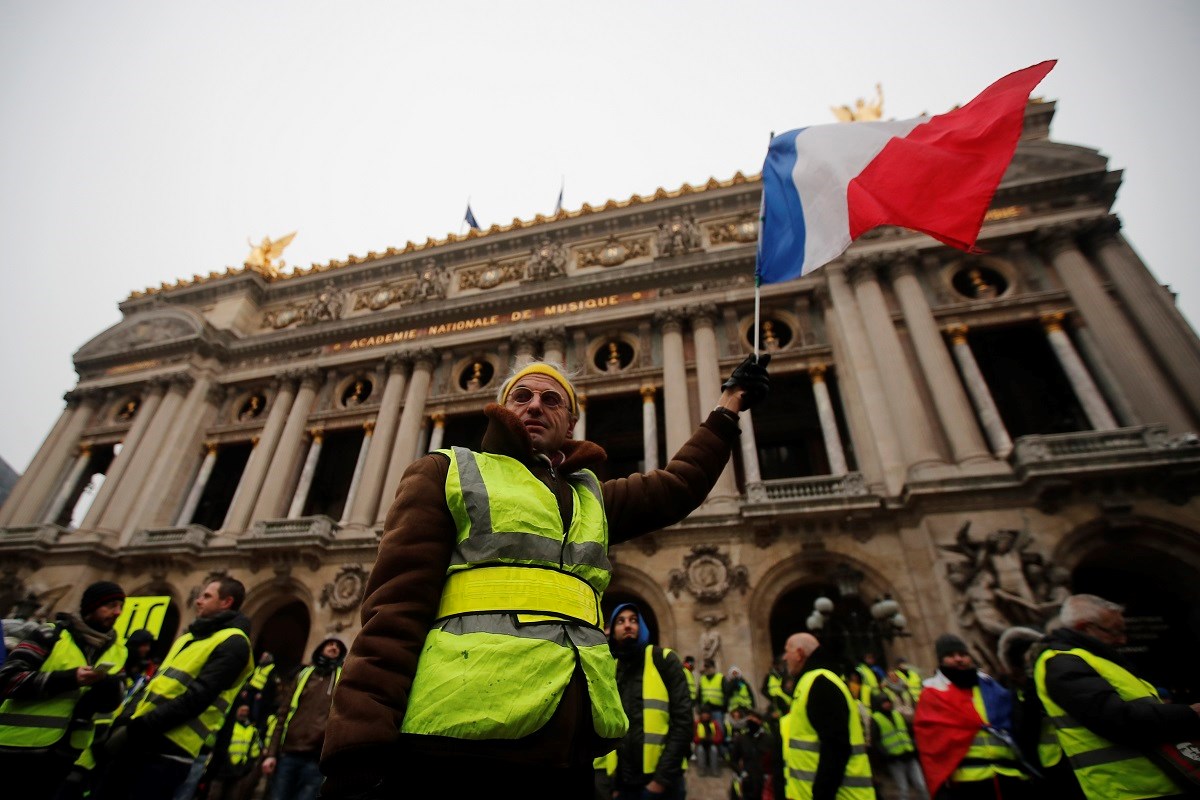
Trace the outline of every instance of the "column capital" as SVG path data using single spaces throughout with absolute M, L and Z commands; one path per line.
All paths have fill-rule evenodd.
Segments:
M 874 282 L 878 280 L 876 269 L 879 262 L 875 258 L 868 256 L 858 256 L 847 263 L 846 272 L 852 285 L 856 287 L 861 284 L 870 281 Z
M 69 408 L 74 408 L 81 404 L 85 397 L 85 393 L 77 388 L 66 391 L 63 395 L 63 399 Z
M 226 396 L 226 387 L 220 384 L 213 383 L 206 391 L 205 398 L 206 403 L 212 405 L 216 405 L 222 402 Z
M 1047 333 L 1051 333 L 1063 330 L 1063 324 L 1066 317 L 1065 312 L 1057 311 L 1053 312 L 1047 312 L 1040 315 L 1040 322 Z
M 250 440 L 252 448 L 256 448 L 260 442 L 261 436 L 258 434 L 254 434 L 256 435 L 251 436 Z
M 693 329 L 697 326 L 706 327 L 712 327 L 718 314 L 718 309 L 716 303 L 699 303 L 686 306 L 685 313 L 692 323 Z
M 823 383 L 825 374 L 828 368 L 827 365 L 821 364 L 815 364 L 808 367 L 808 372 L 813 383 Z
M 159 375 L 146 379 L 145 384 L 150 391 L 165 391 L 171 382 L 169 376 Z
M 1122 221 L 1115 215 L 1109 215 L 1089 222 L 1083 234 L 1092 245 L 1100 245 L 1116 239 L 1122 228 Z
M 169 377 L 170 385 L 172 389 L 178 388 L 182 391 L 190 390 L 196 381 L 195 377 L 189 372 L 180 372 Z
M 215 455 L 219 448 L 219 443 L 212 440 L 203 442 L 203 446 L 207 455 Z
M 366 420 L 362 426 L 366 436 L 370 436 L 373 434 L 376 424 L 376 420 Z
M 406 352 L 401 350 L 396 350 L 386 354 L 383 358 L 383 362 L 386 368 L 391 372 L 398 372 L 402 371 L 409 366 L 410 360 Z
M 1032 237 L 1034 245 L 1048 258 L 1053 258 L 1067 251 L 1078 248 L 1077 237 L 1086 230 L 1086 223 L 1079 221 L 1069 221 L 1055 224 L 1039 229 Z
M 438 412 L 430 414 L 430 419 L 435 427 L 444 427 L 446 418 L 444 413 Z
M 650 385 L 644 385 L 640 387 L 639 391 L 644 403 L 651 403 L 655 402 L 657 391 L 657 387 Z
M 423 366 L 428 370 L 432 370 L 437 361 L 437 351 L 431 347 L 422 347 L 414 350 L 409 353 L 415 370 Z
M 324 428 L 320 427 L 315 427 L 308 429 L 307 433 L 314 443 L 318 443 L 322 442 L 324 434 Z
M 960 323 L 953 323 L 948 325 L 943 329 L 946 335 L 950 336 L 953 344 L 962 344 L 967 342 L 968 325 Z
M 654 313 L 652 320 L 660 329 L 664 333 L 669 332 L 678 333 L 682 331 L 682 324 L 685 318 L 685 314 L 682 308 L 669 308 L 660 310 Z
M 916 277 L 917 273 L 917 268 L 920 260 L 916 253 L 908 251 L 902 251 L 891 263 L 889 269 L 890 275 L 893 279 L 899 277 Z
M 81 442 L 77 448 L 77 453 L 78 457 L 86 457 L 91 455 L 93 445 L 89 442 Z

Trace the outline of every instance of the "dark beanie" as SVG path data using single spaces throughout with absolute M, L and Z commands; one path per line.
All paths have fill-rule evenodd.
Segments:
M 88 586 L 85 590 L 81 599 L 80 610 L 81 616 L 86 617 L 100 607 L 114 601 L 126 599 L 125 591 L 117 584 L 109 581 L 99 581 Z
M 935 643 L 935 648 L 936 656 L 939 662 L 948 655 L 959 652 L 968 653 L 969 651 L 966 644 L 963 639 L 953 634 L 947 633 L 938 637 Z

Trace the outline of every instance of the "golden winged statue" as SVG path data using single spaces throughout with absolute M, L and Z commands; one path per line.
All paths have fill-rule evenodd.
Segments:
M 251 250 L 245 261 L 245 266 L 255 270 L 269 278 L 277 277 L 286 265 L 281 259 L 277 264 L 273 261 L 279 257 L 294 238 L 297 232 L 293 232 L 274 241 L 265 236 L 257 246 L 248 239 Z
M 832 106 L 831 109 L 837 119 L 841 122 L 876 121 L 882 119 L 883 109 L 883 96 L 881 84 L 876 83 L 876 97 L 870 104 L 862 98 L 857 99 L 853 108 L 847 105 Z

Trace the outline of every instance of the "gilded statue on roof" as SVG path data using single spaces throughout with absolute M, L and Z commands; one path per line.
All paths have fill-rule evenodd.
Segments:
M 266 277 L 271 278 L 277 277 L 286 265 L 285 261 L 279 260 L 277 264 L 273 261 L 281 256 L 284 250 L 295 237 L 296 231 L 274 241 L 265 236 L 257 246 L 248 239 L 251 250 L 245 261 L 245 266 L 258 272 Z
M 856 99 L 853 109 L 847 105 L 835 106 L 830 108 L 839 121 L 845 122 L 877 121 L 882 118 L 883 110 L 883 96 L 881 84 L 877 83 L 875 87 L 876 91 L 876 98 L 869 102 L 862 98 Z

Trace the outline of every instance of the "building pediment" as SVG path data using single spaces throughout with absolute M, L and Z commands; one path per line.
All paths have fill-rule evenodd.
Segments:
M 1044 140 L 1021 142 L 1002 180 L 1001 187 L 1066 177 L 1107 171 L 1108 159 L 1094 149 Z
M 201 343 L 215 343 L 217 335 L 198 312 L 185 307 L 157 307 L 128 317 L 90 340 L 75 353 L 73 359 L 77 366 L 100 359 L 108 360 L 118 356 L 122 360 L 137 359 L 196 346 Z

